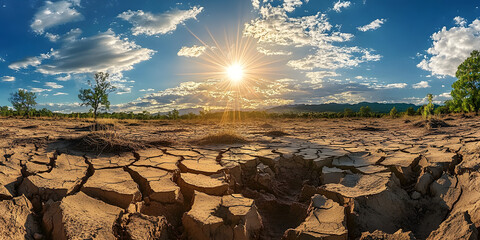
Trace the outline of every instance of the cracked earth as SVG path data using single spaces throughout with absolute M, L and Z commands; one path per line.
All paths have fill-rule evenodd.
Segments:
M 115 129 L 117 134 L 136 141 L 172 141 L 171 145 L 144 148 L 132 151 L 97 154 L 76 150 L 67 139 L 83 136 L 91 123 L 77 121 L 64 121 L 0 119 L 0 239 L 289 239 L 477 239 L 480 225 L 480 118 L 463 118 L 459 116 L 443 120 L 451 126 L 428 130 L 405 119 L 272 120 L 268 122 L 243 122 L 234 127 L 249 142 L 240 144 L 196 145 L 193 140 L 221 131 L 223 127 L 212 123 L 182 122 L 141 122 L 134 124 L 118 122 Z M 288 135 L 267 134 L 272 128 L 281 130 Z

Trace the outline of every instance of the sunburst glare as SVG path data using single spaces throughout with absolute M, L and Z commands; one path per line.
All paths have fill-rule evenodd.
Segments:
M 195 66 L 201 70 L 199 72 L 186 74 L 195 76 L 196 81 L 200 80 L 205 81 L 214 79 L 218 81 L 218 87 L 224 90 L 220 100 L 226 102 L 222 123 L 240 120 L 242 107 L 244 102 L 250 102 L 250 99 L 257 97 L 259 87 L 268 83 L 272 80 L 272 75 L 279 75 L 277 70 L 271 65 L 283 59 L 277 57 L 273 60 L 257 51 L 257 42 L 252 38 L 243 36 L 239 26 L 236 33 L 229 35 L 225 33 L 224 41 L 220 42 L 207 30 L 211 41 L 208 43 L 200 38 L 191 31 L 192 35 L 205 47 L 205 50 L 199 58 L 195 60 Z M 218 97 L 215 101 L 219 101 Z
M 238 83 L 242 80 L 244 72 L 244 69 L 242 65 L 237 63 L 234 63 L 226 68 L 226 73 L 227 75 L 233 83 Z

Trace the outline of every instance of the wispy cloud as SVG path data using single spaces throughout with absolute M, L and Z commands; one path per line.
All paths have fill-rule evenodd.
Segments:
M 146 92 L 155 91 L 155 89 L 150 88 L 148 89 L 141 89 L 138 91 L 142 92 Z
M 353 34 L 341 32 L 335 29 L 329 21 L 326 15 L 319 12 L 314 15 L 299 17 L 289 17 L 288 12 L 282 7 L 274 7 L 268 3 L 262 5 L 259 12 L 260 16 L 245 25 L 244 35 L 255 38 L 262 45 L 289 47 L 308 47 L 313 54 L 309 54 L 300 58 L 288 61 L 288 66 L 300 70 L 311 70 L 322 69 L 327 70 L 352 67 L 358 66 L 360 63 L 380 60 L 381 56 L 373 53 L 372 49 L 366 49 L 356 46 L 337 46 L 342 43 L 350 41 L 354 37 Z
M 377 19 L 368 24 L 363 26 L 357 27 L 358 30 L 364 32 L 378 29 L 379 28 L 386 22 L 386 19 Z
M 188 10 L 182 10 L 176 9 L 168 12 L 155 14 L 150 12 L 145 12 L 141 10 L 135 11 L 128 10 L 128 11 L 122 13 L 117 17 L 125 20 L 129 22 L 133 25 L 132 31 L 133 35 L 138 35 L 143 34 L 151 36 L 152 35 L 156 35 L 165 34 L 176 30 L 177 25 L 181 24 L 190 19 L 196 19 L 196 16 L 203 11 L 203 7 L 199 7 L 195 6 Z
M 414 89 L 429 88 L 430 86 L 428 82 L 426 81 L 421 81 L 419 82 L 412 85 L 412 86 Z
M 11 76 L 4 76 L 0 78 L 2 81 L 3 82 L 14 82 L 16 80 L 15 77 Z
M 195 45 L 191 47 L 189 47 L 183 46 L 179 51 L 177 54 L 178 56 L 193 57 L 198 57 L 204 53 L 206 49 L 206 47 L 204 46 L 199 46 Z
M 79 21 L 83 19 L 83 15 L 78 12 L 73 6 L 79 4 L 80 1 L 58 1 L 56 2 L 46 1 L 44 6 L 39 9 L 34 16 L 33 23 L 29 26 L 37 33 L 42 34 L 47 29 L 56 26 L 75 21 Z
M 73 39 L 64 42 L 60 48 L 52 51 L 50 54 L 44 54 L 39 57 L 29 57 L 24 60 L 13 63 L 8 67 L 17 70 L 31 66 L 36 66 L 36 70 L 41 73 L 51 75 L 89 73 L 101 71 L 116 72 L 131 70 L 135 64 L 148 60 L 156 51 L 138 46 L 135 42 L 122 39 L 111 30 L 106 31 L 108 32 L 98 34 L 91 37 L 87 37 L 79 39 Z
M 59 89 L 65 87 L 62 85 L 60 85 L 54 82 L 47 82 L 46 81 L 45 86 L 48 87 L 55 89 Z
M 289 51 L 278 50 L 268 49 L 260 46 L 256 48 L 258 52 L 268 56 L 274 56 L 283 55 L 285 56 L 292 55 L 292 53 L 293 52 Z
M 346 8 L 350 6 L 351 4 L 351 2 L 349 1 L 343 1 L 339 0 L 339 1 L 334 3 L 334 5 L 333 10 L 337 12 L 341 12 L 342 10 L 342 8 Z

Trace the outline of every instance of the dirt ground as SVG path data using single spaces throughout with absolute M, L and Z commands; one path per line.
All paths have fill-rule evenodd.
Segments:
M 247 121 L 226 125 L 213 121 L 133 121 L 109 120 L 93 128 L 92 122 L 77 120 L 0 119 L 0 201 L 0 217 L 0 239 L 288 239 L 477 239 L 480 220 L 480 118 L 459 115 L 428 122 L 419 118 L 345 119 L 291 119 Z

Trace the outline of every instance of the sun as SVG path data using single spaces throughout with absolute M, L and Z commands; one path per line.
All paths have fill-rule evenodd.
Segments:
M 243 80 L 244 74 L 244 68 L 241 64 L 237 63 L 234 63 L 226 68 L 226 74 L 230 80 L 234 83 L 238 83 Z

